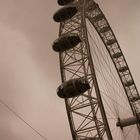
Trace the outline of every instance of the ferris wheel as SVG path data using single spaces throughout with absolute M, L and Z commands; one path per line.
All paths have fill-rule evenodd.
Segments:
M 53 17 L 55 21 L 60 23 L 59 38 L 54 41 L 53 46 L 53 50 L 59 53 L 60 67 L 62 83 L 57 89 L 57 93 L 60 98 L 64 98 L 70 127 L 73 140 L 140 140 L 140 97 L 133 78 L 119 44 L 105 16 L 97 3 L 93 0 L 58 0 L 58 4 L 62 7 L 55 13 Z

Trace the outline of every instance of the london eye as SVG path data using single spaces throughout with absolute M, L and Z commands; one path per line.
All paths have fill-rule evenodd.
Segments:
M 133 78 L 125 58 L 118 42 L 104 14 L 97 3 L 93 0 L 58 0 L 58 4 L 62 7 L 55 13 L 53 18 L 56 22 L 60 23 L 59 33 L 59 37 L 54 41 L 53 46 L 53 50 L 59 54 L 60 68 L 62 83 L 57 89 L 57 93 L 59 97 L 64 99 L 65 103 L 70 127 L 73 140 L 140 140 L 140 97 Z

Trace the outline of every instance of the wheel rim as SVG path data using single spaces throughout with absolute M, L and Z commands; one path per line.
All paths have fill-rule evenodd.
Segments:
M 106 114 L 111 131 L 113 138 L 113 140 L 129 140 L 133 139 L 136 140 L 140 139 L 139 133 L 136 125 L 134 125 L 122 128 L 116 126 L 117 121 L 118 123 L 118 118 L 128 118 L 133 116 L 133 114 L 123 87 L 119 77 L 117 73 L 116 69 L 105 47 L 96 31 L 93 27 L 90 22 L 87 21 L 87 29 L 89 41 L 91 48 L 92 58 L 94 62 L 94 65 L 98 82 L 100 88 L 100 92 L 102 97 L 102 99 L 106 113 Z M 106 135 L 102 138 L 107 139 Z

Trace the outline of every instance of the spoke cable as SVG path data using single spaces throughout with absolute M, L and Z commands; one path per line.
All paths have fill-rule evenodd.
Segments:
M 119 113 L 119 108 L 117 106 L 115 107 L 114 103 L 123 107 L 123 108 L 126 107 L 125 105 L 128 101 L 126 96 L 125 95 L 124 89 L 123 89 L 121 84 L 120 86 L 120 79 L 117 78 L 119 78 L 117 74 L 118 73 L 113 73 L 112 68 L 114 67 L 111 67 L 112 61 L 110 61 L 109 56 L 107 52 L 105 52 L 105 49 L 100 49 L 102 48 L 98 47 L 97 43 L 96 44 L 95 40 L 98 41 L 98 45 L 99 43 L 101 47 L 102 46 L 99 41 L 99 39 L 94 37 L 90 34 L 89 30 L 87 30 L 89 36 L 91 40 L 91 44 L 96 47 L 93 47 L 94 51 L 94 55 L 93 53 L 94 59 L 94 63 L 96 63 L 97 68 L 95 67 L 99 73 L 99 77 L 98 77 L 100 81 L 101 87 L 105 90 L 106 96 L 108 96 L 109 98 L 114 100 L 113 107 L 114 105 L 114 109 Z M 116 96 L 117 95 L 121 97 L 121 101 L 123 99 L 126 101 L 121 104 L 123 105 L 119 104 L 118 99 Z M 106 87 L 110 86 L 113 91 L 114 92 L 114 95 L 109 93 L 112 93 L 110 92 L 112 91 L 107 88 L 107 90 L 102 84 L 104 83 Z M 118 132 L 121 130 L 117 129 L 115 130 L 117 130 L 115 134 L 116 134 L 117 138 L 119 137 L 123 137 L 120 135 L 122 134 Z M 110 75 L 110 79 L 112 80 L 108 81 L 107 82 L 106 76 L 103 74 L 107 74 Z M 109 107 L 111 111 L 112 110 L 109 105 L 106 101 L 104 97 L 102 97 L 106 103 L 108 107 Z M 119 90 L 117 91 L 116 91 L 117 89 L 113 87 L 113 83 L 114 83 L 116 87 L 116 84 Z M 115 97 L 115 99 L 114 99 L 112 97 L 110 98 L 111 95 Z M 119 91 L 120 92 L 124 93 L 123 94 L 119 94 Z M 129 131 L 129 132 L 132 131 L 132 127 Z M 100 76 L 104 78 L 102 80 L 100 77 Z M 126 136 L 123 136 L 125 137 L 129 134 L 128 132 Z M 132 113 L 130 110 L 130 114 Z M 127 107 L 130 108 L 130 106 Z M 109 94 L 110 94 L 110 95 L 106 95 Z M 128 109 L 127 111 L 129 112 Z M 103 66 L 103 70 L 102 68 Z M 107 91 L 108 89 L 108 93 Z M 116 95 L 115 93 L 117 93 Z M 125 110 L 126 112 L 126 109 Z M 132 136 L 131 137 L 132 139 Z
M 118 89 L 121 89 L 119 84 L 117 84 L 119 87 Z M 90 34 L 90 36 L 93 41 L 93 38 L 91 36 Z M 98 56 L 99 55 L 96 55 L 96 59 Z M 111 70 L 110 68 L 110 73 L 112 73 Z M 116 80 L 116 78 L 114 77 L 115 82 Z M 103 59 L 106 63 L 107 65 L 107 62 Z M 112 79 L 113 81 L 113 77 L 111 75 Z M 97 45 L 96 43 L 95 45 Z M 118 83 L 118 81 L 116 82 Z M 124 93 L 123 95 L 125 95 Z M 102 53 L 102 55 L 103 55 L 103 54 Z M 98 60 L 98 62 L 99 62 L 99 61 Z M 109 66 L 108 65 L 108 67 L 109 67 Z M 109 72 L 108 73 L 109 75 Z M 102 76 L 103 76 L 103 75 L 102 74 Z M 114 76 L 114 75 L 113 74 L 113 76 Z M 111 83 L 111 85 L 112 85 L 112 84 Z M 114 90 L 115 92 L 115 89 Z M 123 91 L 123 90 L 122 89 L 122 91 Z M 126 98 L 126 97 L 125 96 L 125 98 Z M 127 100 L 126 99 L 126 101 L 127 101 Z
M 48 139 L 44 136 L 38 131 L 34 128 L 26 121 L 17 113 L 3 101 L 0 99 L 0 104 L 1 104 L 5 107 L 11 112 L 19 119 L 29 127 L 38 135 L 44 140 L 46 140 Z
M 100 75 L 101 75 L 101 77 L 103 77 L 104 81 L 106 81 L 104 84 L 106 84 L 107 87 L 107 83 L 108 83 L 108 85 L 112 88 L 112 90 L 116 91 L 116 92 L 113 93 L 117 93 L 118 96 L 120 96 L 116 90 L 113 88 L 112 83 L 110 84 L 109 81 L 107 79 L 105 79 L 105 77 L 104 77 L 104 72 L 102 71 L 102 69 L 98 69 L 96 68 Z M 98 58 L 98 55 L 96 54 L 96 58 Z M 108 93 L 111 92 L 108 90 Z M 100 62 L 100 61 L 97 61 Z M 109 72 L 108 72 L 109 75 Z M 120 88 L 117 88 L 120 89 Z M 115 94 L 116 97 L 116 94 Z M 95 52 L 96 53 L 96 51 Z M 106 83 L 106 82 L 108 82 Z M 115 78 L 114 78 L 115 79 Z M 101 80 L 100 81 L 101 81 Z M 102 81 L 103 82 L 103 81 Z M 106 90 L 107 90 L 107 89 Z M 111 93 L 112 94 L 112 93 Z M 121 97 L 120 98 L 121 98 Z

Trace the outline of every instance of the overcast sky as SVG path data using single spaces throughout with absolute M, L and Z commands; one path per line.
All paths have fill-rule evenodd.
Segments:
M 56 0 L 0 0 L 0 100 L 2 100 L 7 104 L 23 118 L 43 135 L 49 140 L 72 140 L 71 135 L 66 114 L 66 112 L 63 100 L 58 98 L 56 94 L 56 89 L 60 82 L 58 54 L 52 51 L 52 42 L 58 37 L 59 24 L 55 23 L 52 18 L 55 11 L 59 8 L 57 4 Z M 140 39 L 140 0 L 96 0 L 100 6 L 107 18 L 118 40 L 126 58 L 139 90 L 140 88 L 140 78 L 139 74 L 140 68 L 139 62 L 140 58 L 140 47 L 139 43 Z M 42 138 L 35 133 L 25 124 L 10 112 L 4 106 L 0 104 L 0 140 L 42 140 Z

